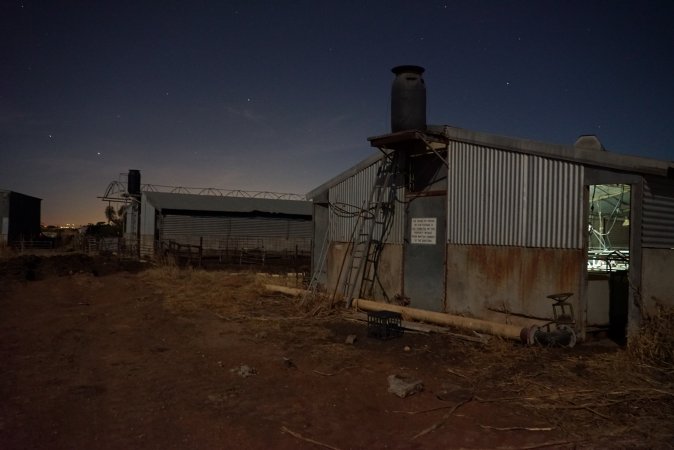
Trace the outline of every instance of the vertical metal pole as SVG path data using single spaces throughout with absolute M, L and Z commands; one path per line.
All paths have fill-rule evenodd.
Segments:
M 141 258 L 141 202 L 139 198 L 135 196 L 135 200 L 137 203 L 137 256 L 140 261 Z

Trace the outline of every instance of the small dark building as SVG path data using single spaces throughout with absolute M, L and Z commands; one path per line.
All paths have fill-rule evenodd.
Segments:
M 22 240 L 29 240 L 37 238 L 40 233 L 41 203 L 41 199 L 12 191 L 0 189 L 0 245 L 12 245 Z

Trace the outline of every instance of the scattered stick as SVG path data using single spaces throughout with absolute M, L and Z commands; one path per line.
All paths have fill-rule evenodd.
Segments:
M 538 444 L 534 444 L 525 446 L 511 447 L 497 447 L 498 450 L 509 450 L 513 449 L 524 450 L 528 450 L 542 448 L 546 447 L 559 446 L 575 444 L 583 440 L 565 440 L 561 441 L 551 441 Z
M 489 399 L 479 398 L 481 397 L 475 397 L 476 401 L 483 403 L 519 400 L 536 400 L 549 397 L 556 396 L 563 396 L 571 394 L 588 393 L 596 392 L 597 391 L 585 389 L 587 390 L 566 391 L 562 391 L 554 392 L 546 394 L 542 394 L 535 396 L 523 396 L 505 397 Z
M 554 430 L 554 427 L 523 427 L 519 426 L 511 427 L 497 427 L 485 425 L 480 425 L 481 428 L 499 431 L 550 431 Z
M 325 376 L 333 376 L 345 370 L 356 368 L 359 366 L 348 366 L 346 367 L 340 368 L 340 369 L 333 373 L 329 373 L 323 372 L 316 370 L 311 370 L 314 372 L 320 375 Z
M 612 401 L 601 403 L 592 403 L 576 404 L 570 401 L 571 405 L 555 405 L 551 404 L 545 405 L 535 406 L 535 408 L 546 409 L 585 409 L 591 407 L 608 407 L 617 404 L 635 400 L 636 399 L 621 399 L 623 400 Z
M 436 423 L 422 431 L 413 436 L 410 440 L 414 440 L 431 432 L 439 428 L 444 425 L 444 424 L 452 415 L 458 408 L 471 401 L 472 401 L 472 397 L 457 404 L 447 413 L 443 416 L 442 420 Z
M 300 434 L 289 429 L 282 425 L 281 431 L 289 434 L 298 439 L 317 445 L 326 448 L 334 450 L 340 450 L 339 448 L 305 437 Z
M 449 373 L 454 375 L 465 379 L 469 379 L 468 377 L 451 369 L 448 368 L 445 370 Z
M 451 406 L 445 406 L 437 407 L 429 409 L 416 411 L 403 411 L 397 410 L 391 411 L 394 413 L 400 413 L 404 414 L 413 415 L 431 412 L 447 409 L 454 408 L 458 407 L 456 406 L 458 405 L 455 405 Z M 468 401 L 464 401 L 459 404 L 459 407 L 461 403 L 465 403 Z
M 611 421 L 613 420 L 609 417 L 597 411 L 596 410 L 586 406 L 583 409 L 605 419 L 606 420 Z

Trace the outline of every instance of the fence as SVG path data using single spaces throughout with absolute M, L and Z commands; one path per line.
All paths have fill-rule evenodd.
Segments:
M 30 250 L 38 250 L 51 249 L 55 247 L 54 241 L 50 240 L 19 240 L 12 243 L 9 247 L 19 252 L 22 252 Z
M 309 272 L 311 263 L 311 239 L 236 238 L 224 238 L 210 237 L 183 239 L 184 240 L 172 239 L 139 242 L 134 238 L 112 237 L 101 238 L 85 237 L 81 243 L 82 251 L 88 254 L 104 254 L 130 258 L 139 258 L 139 255 L 148 255 L 158 263 L 209 268 L 235 267 L 240 268 L 255 268 L 273 271 L 290 271 L 298 273 Z
M 28 240 L 18 241 L 12 246 L 2 245 L 3 248 L 14 253 L 26 253 L 38 250 L 51 251 L 77 251 L 90 255 L 114 256 L 119 258 L 140 259 L 140 254 L 145 259 L 150 259 L 163 264 L 175 264 L 181 266 L 192 266 L 212 269 L 221 268 L 254 269 L 275 272 L 292 272 L 300 274 L 310 272 L 312 239 L 297 238 L 293 239 L 282 239 L 250 237 L 246 238 L 208 237 L 179 240 L 175 239 L 139 242 L 136 238 L 79 236 L 70 240 L 66 246 L 56 240 Z
M 268 238 L 231 238 L 215 239 L 200 238 L 198 244 L 181 242 L 173 239 L 158 241 L 156 245 L 158 249 L 157 256 L 160 261 L 174 263 L 180 265 L 193 265 L 212 268 L 222 266 L 257 267 L 267 270 L 291 270 L 295 272 L 309 272 L 311 262 L 311 240 L 298 239 L 294 240 L 283 239 L 278 242 Z

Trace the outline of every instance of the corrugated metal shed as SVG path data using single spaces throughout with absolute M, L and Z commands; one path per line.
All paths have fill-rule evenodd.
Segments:
M 168 239 L 189 235 L 205 237 L 210 236 L 233 237 L 263 237 L 284 239 L 297 238 L 311 239 L 312 235 L 311 220 L 283 219 L 260 217 L 231 217 L 175 215 L 167 215 L 163 217 L 161 228 L 161 234 L 163 238 Z
M 448 177 L 448 209 L 447 238 L 449 243 L 460 244 L 502 245 L 532 247 L 563 248 L 582 248 L 584 235 L 583 216 L 583 169 L 581 165 L 525 154 L 511 152 L 460 142 L 452 141 L 448 153 L 449 170 Z
M 286 252 L 298 250 L 307 251 L 311 248 L 312 232 L 312 203 L 307 201 L 205 195 L 174 193 L 152 192 L 145 191 L 142 195 L 141 231 L 144 245 L 156 241 L 171 241 L 181 244 L 199 245 L 206 249 L 232 249 L 259 248 L 268 251 Z
M 228 213 L 240 212 L 244 213 L 261 212 L 273 214 L 279 214 L 305 216 L 311 216 L 312 212 L 311 202 L 295 200 L 281 200 L 269 199 L 202 195 L 155 192 L 144 192 L 143 194 L 154 208 L 159 211 L 173 210 L 188 211 L 202 211 Z
M 662 177 L 646 176 L 644 180 L 642 223 L 642 246 L 652 248 L 674 248 L 674 180 L 668 179 Z
M 378 152 L 374 154 L 327 181 L 306 194 L 307 199 L 314 199 L 326 192 L 331 188 L 348 179 L 356 175 L 365 169 L 376 163 L 384 157 L 381 153 Z
M 351 176 L 344 178 L 335 185 L 329 188 L 330 216 L 329 240 L 334 241 L 348 242 L 352 240 L 352 234 L 357 222 L 357 214 L 366 204 L 377 177 L 378 170 L 382 162 L 382 156 L 375 159 L 369 158 L 364 161 L 370 164 L 364 167 L 362 162 L 359 170 Z M 404 199 L 405 191 L 403 187 L 399 187 L 396 191 L 396 198 L 400 200 L 396 203 L 391 225 L 385 240 L 386 243 L 399 244 L 403 242 L 404 224 Z M 377 224 L 374 231 L 374 236 L 381 236 L 381 226 Z

